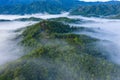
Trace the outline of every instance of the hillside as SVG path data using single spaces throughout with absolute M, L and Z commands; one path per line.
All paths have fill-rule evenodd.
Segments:
M 92 5 L 88 6 L 80 6 L 80 7 L 73 10 L 72 10 L 70 14 L 73 15 L 78 15 L 89 16 L 93 16 L 97 17 L 102 16 L 107 16 L 120 14 L 120 3 L 116 4 L 115 5 L 113 4 L 104 4 L 94 5 L 90 6 Z
M 38 0 L 0 0 L 0 5 L 4 6 L 9 5 L 24 4 L 29 4 L 35 1 L 40 1 Z
M 24 0 L 20 0 L 20 2 L 17 2 L 16 0 L 12 2 L 11 0 L 9 3 L 16 3 L 13 5 L 6 5 L 0 6 L 0 14 L 26 14 L 41 13 L 46 13 L 44 12 L 52 14 L 56 14 L 60 13 L 64 11 L 68 11 L 70 9 L 75 6 L 78 6 L 76 5 L 80 2 L 77 0 L 70 0 L 68 3 L 68 0 L 38 0 L 34 1 L 32 0 L 28 1 Z M 25 3 L 30 3 L 28 4 L 23 4 Z
M 13 62 L 6 65 L 5 64 L 5 69 L 0 72 L 0 80 L 89 80 L 112 80 L 116 78 L 116 80 L 120 79 L 120 67 L 113 63 L 108 61 L 101 53 L 92 43 L 99 41 L 100 40 L 84 35 L 82 35 L 74 34 L 74 31 L 79 30 L 84 30 L 83 28 L 73 27 L 71 27 L 62 23 L 53 21 L 46 20 L 30 26 L 24 29 L 23 33 L 16 38 L 21 40 L 19 44 L 24 47 L 26 54 L 16 61 Z
M 62 12 L 68 12 L 70 11 L 72 15 L 76 15 L 91 16 L 102 16 L 115 15 L 119 13 L 120 13 L 120 2 L 118 1 L 102 2 L 85 2 L 77 0 L 68 0 L 70 1 L 66 0 L 10 0 L 4 1 L 6 0 L 0 0 L 0 14 L 22 14 L 20 15 L 28 14 L 41 13 L 58 14 Z
M 115 15 L 109 16 L 106 18 L 113 19 L 120 19 L 120 14 Z

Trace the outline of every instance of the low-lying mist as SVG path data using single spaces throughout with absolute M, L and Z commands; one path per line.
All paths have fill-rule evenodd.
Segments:
M 25 27 L 32 24 L 37 23 L 34 21 L 24 21 L 26 22 L 20 21 L 1 21 L 0 24 L 0 33 L 1 31 L 0 36 L 0 65 L 2 65 L 13 60 L 17 59 L 21 56 L 23 55 L 23 51 L 22 47 L 18 46 L 18 42 L 15 40 L 13 39 L 16 38 L 17 34 L 18 34 L 20 33 L 14 31 L 17 30 L 17 29 Z M 21 18 L 28 18 L 33 17 L 45 19 L 54 18 L 60 17 L 67 16 L 68 13 L 65 13 L 58 15 L 42 14 L 24 15 L 0 15 L 0 19 L 3 20 L 13 20 Z
M 98 45 L 101 50 L 102 52 L 103 50 L 103 54 L 106 54 L 109 58 L 110 59 L 115 62 L 115 63 L 120 64 L 120 20 L 105 19 L 93 18 L 87 18 L 87 20 L 93 21 L 91 22 L 80 24 L 73 24 L 71 25 L 76 26 L 80 27 L 79 26 L 90 28 L 94 30 L 96 32 L 86 32 L 88 31 L 84 32 L 77 32 L 77 34 L 85 34 L 99 39 L 101 40 L 103 40 L 95 45 Z
M 88 22 L 84 23 L 76 24 L 71 24 L 69 25 L 75 26 L 82 27 L 80 26 L 85 27 L 93 29 L 96 32 L 88 32 L 90 31 L 82 32 L 75 32 L 78 34 L 85 34 L 102 40 L 102 41 L 96 44 L 103 52 L 103 54 L 107 54 L 111 60 L 119 64 L 120 64 L 120 31 L 120 20 L 114 19 L 106 19 L 90 17 L 91 18 L 79 16 L 73 16 L 68 14 L 70 13 L 63 13 L 61 14 L 52 15 L 50 14 L 40 14 L 24 15 L 0 15 L 0 19 L 11 20 L 13 20 L 21 18 L 27 18 L 34 17 L 44 19 L 56 18 L 61 17 L 65 17 L 73 19 L 81 19 Z M 13 60 L 19 58 L 22 52 L 21 48 L 17 45 L 17 42 L 15 42 L 11 39 L 15 38 L 15 37 L 17 33 L 13 32 L 13 31 L 26 26 L 32 24 L 36 22 L 30 21 L 31 22 L 25 21 L 27 22 L 17 21 L 6 21 L 4 22 L 0 22 L 0 54 L 0 65 L 4 63 L 9 62 L 11 60 Z M 108 43 L 105 42 L 108 41 Z M 102 49 L 106 49 L 104 50 Z
M 23 15 L 24 16 L 16 15 L 0 15 L 0 19 L 10 20 L 12 21 L 1 21 L 0 24 L 0 72 L 2 72 L 1 66 L 2 67 L 4 66 L 3 65 L 12 61 L 14 62 L 16 60 L 15 64 L 11 64 L 5 68 L 7 71 L 5 69 L 5 75 L 7 74 L 8 77 L 13 76 L 13 80 L 20 79 L 25 79 L 26 76 L 27 78 L 27 79 L 31 78 L 40 79 L 35 76 L 37 75 L 41 75 L 40 77 L 46 76 L 45 77 L 45 80 L 47 77 L 50 78 L 46 80 L 54 80 L 61 78 L 61 80 L 75 80 L 82 79 L 86 80 L 91 78 L 91 80 L 94 80 L 90 76 L 95 77 L 95 80 L 107 80 L 106 76 L 107 77 L 112 76 L 111 79 L 118 80 L 120 79 L 118 75 L 116 78 L 117 73 L 119 75 L 119 69 L 116 73 L 114 69 L 113 70 L 114 65 L 110 64 L 109 61 L 105 63 L 103 58 L 100 58 L 100 60 L 98 60 L 99 56 L 96 52 L 92 54 L 95 50 L 88 50 L 91 55 L 85 54 L 84 49 L 83 50 L 84 53 L 82 53 L 81 45 L 85 45 L 81 43 L 79 49 L 75 49 L 78 47 L 75 47 L 69 44 L 65 41 L 61 39 L 49 39 L 49 36 L 48 36 L 44 34 L 45 38 L 43 37 L 39 37 L 43 39 L 38 40 L 45 46 L 43 46 L 35 50 L 29 50 L 33 47 L 29 48 L 18 45 L 19 41 L 20 40 L 16 40 L 16 36 L 17 36 L 22 33 L 18 31 L 20 29 L 38 22 L 39 21 L 15 21 L 15 19 L 24 18 L 37 17 L 35 18 L 48 19 L 53 18 L 66 17 L 72 19 L 77 19 L 85 21 L 84 23 L 78 21 L 77 23 L 65 23 L 74 26 L 85 28 L 85 30 L 80 30 L 82 31 L 76 30 L 75 34 L 83 34 L 99 39 L 99 40 L 89 44 L 82 48 L 87 48 L 91 49 L 94 48 L 98 51 L 100 50 L 105 57 L 106 58 L 111 61 L 120 65 L 120 25 L 120 20 L 105 19 L 99 18 L 95 18 L 91 17 L 91 18 L 79 16 L 72 16 L 68 14 L 70 13 L 65 13 L 61 14 L 53 15 L 47 14 L 43 14 Z M 49 53 L 50 57 L 54 57 L 61 56 L 57 58 L 56 57 L 55 62 L 51 60 L 51 59 L 47 57 L 39 58 L 33 56 L 33 55 L 38 56 L 40 55 L 38 54 L 34 55 L 37 51 L 41 52 L 40 54 L 45 53 Z M 24 54 L 24 49 L 28 49 L 25 51 L 31 52 L 31 54 L 27 54 L 29 55 Z M 47 73 L 47 70 L 50 75 L 49 76 L 43 75 L 41 74 Z M 57 55 L 53 56 L 53 54 L 57 53 L 57 52 L 62 55 Z M 34 26 L 32 26 L 32 28 L 27 30 L 29 31 L 33 29 L 34 32 Z M 80 57 L 76 57 L 81 53 L 85 55 L 80 55 Z M 86 41 L 91 40 L 86 38 L 84 40 L 86 39 Z M 75 54 L 77 50 L 79 54 Z M 79 66 L 80 65 L 83 67 L 79 68 Z M 27 40 L 32 40 L 28 38 L 27 38 Z M 107 63 L 110 66 L 106 66 Z M 115 74 L 112 71 L 114 70 Z M 66 62 L 65 64 L 64 62 L 65 60 Z M 105 79 L 101 79 L 104 78 L 105 76 Z M 72 43 L 71 40 L 70 43 Z M 11 72 L 11 74 L 8 73 Z M 35 41 L 30 41 L 33 42 Z M 69 54 L 72 53 L 74 54 Z M 3 73 L 4 75 L 4 70 Z M 23 72 L 18 72 L 21 71 Z M 31 75 L 29 76 L 26 75 Z
M 23 53 L 22 49 L 23 48 L 17 45 L 18 43 L 18 42 L 14 40 L 14 39 L 18 33 L 16 33 L 13 31 L 19 28 L 26 27 L 24 26 L 30 25 L 30 22 L 19 22 L 13 21 L 15 22 L 0 22 L 0 33 L 1 31 L 0 36 L 0 65 L 1 65 L 16 59 L 20 57 L 20 55 L 21 57 Z
M 33 17 L 37 18 L 46 19 L 53 18 L 64 17 L 68 16 L 69 13 L 65 12 L 67 13 L 57 14 L 52 15 L 54 14 L 46 14 L 48 13 L 44 14 L 36 14 L 26 15 L 28 14 L 24 15 L 0 15 L 0 19 L 7 20 L 13 20 L 21 18 L 28 18 Z

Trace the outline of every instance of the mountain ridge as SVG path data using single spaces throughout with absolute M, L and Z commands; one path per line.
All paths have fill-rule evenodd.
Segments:
M 69 0 L 71 1 L 65 0 L 48 0 L 50 1 L 46 0 L 19 0 L 15 1 L 11 0 L 7 0 L 8 2 L 3 1 L 5 0 L 0 0 L 0 4 L 1 4 L 0 7 L 0 14 L 18 14 L 22 15 L 26 14 L 43 13 L 56 14 L 60 14 L 62 12 L 68 12 L 70 11 L 72 15 L 76 15 L 91 16 L 96 16 L 96 15 L 100 16 L 103 15 L 101 16 L 115 15 L 120 13 L 119 7 L 120 3 L 120 1 L 116 1 L 102 2 L 87 2 L 76 0 Z M 103 6 L 105 8 L 100 8 Z M 102 13 L 103 11 L 104 9 L 104 13 Z M 5 3 L 4 6 L 3 3 L 4 3 Z M 88 11 L 93 11 L 91 12 Z M 80 12 L 79 10 L 80 8 Z M 100 13 L 102 14 L 99 14 Z M 105 14 L 106 13 L 108 14 Z

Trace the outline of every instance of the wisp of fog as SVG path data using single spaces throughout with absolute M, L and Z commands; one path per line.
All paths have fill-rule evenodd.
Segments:
M 81 19 L 87 21 L 86 23 L 75 24 L 71 24 L 71 25 L 81 27 L 88 27 L 95 30 L 98 33 L 90 32 L 76 32 L 79 34 L 85 34 L 99 39 L 103 40 L 96 45 L 98 45 L 102 48 L 100 48 L 104 53 L 108 53 L 107 54 L 111 60 L 119 64 L 120 64 L 120 31 L 120 20 L 110 19 L 106 19 L 90 17 L 91 18 L 79 16 L 72 16 L 68 14 L 70 13 L 64 13 L 62 14 L 57 15 L 43 14 L 38 14 L 26 15 L 20 16 L 22 15 L 0 15 L 0 19 L 11 20 L 17 19 L 20 18 L 28 18 L 33 17 L 45 19 L 54 18 L 62 17 L 66 17 L 74 19 Z M 15 30 L 24 27 L 33 23 L 34 23 L 33 21 L 29 22 L 28 21 L 24 22 L 20 21 L 7 21 L 3 22 L 0 22 L 0 54 L 0 65 L 4 64 L 8 62 L 16 59 L 20 57 L 20 53 L 22 53 L 22 51 L 20 47 L 18 46 L 16 42 L 12 41 L 12 40 L 16 35 L 18 33 L 12 32 Z M 105 41 L 109 41 L 111 43 L 106 43 Z M 106 50 L 103 50 L 104 48 Z
M 103 49 L 103 54 L 105 54 L 110 57 L 108 58 L 110 59 L 115 62 L 115 63 L 120 64 L 120 20 L 114 19 L 108 19 L 96 18 L 92 18 L 94 17 L 88 18 L 79 16 L 75 17 L 77 16 L 72 16 L 69 18 L 79 18 L 90 21 L 90 22 L 85 23 L 81 24 L 71 24 L 74 26 L 80 26 L 89 28 L 93 29 L 98 33 L 90 32 L 79 32 L 79 34 L 85 34 L 99 39 L 102 40 L 102 41 L 97 44 L 95 44 L 99 46 L 102 51 Z M 106 42 L 107 40 L 108 42 L 108 43 Z
M 25 27 L 32 24 L 37 23 L 34 21 L 24 21 L 26 22 L 19 21 L 4 21 L 2 22 L 1 20 L 0 25 L 0 33 L 1 31 L 0 36 L 0 65 L 2 65 L 6 63 L 17 59 L 21 56 L 22 56 L 23 51 L 21 47 L 16 44 L 18 43 L 12 40 L 17 36 L 15 35 L 19 34 L 14 31 L 15 30 L 16 30 L 20 28 Z M 42 14 L 38 14 L 26 15 L 20 16 L 22 15 L 0 15 L 0 19 L 3 20 L 13 20 L 21 18 L 28 18 L 33 17 L 45 19 L 54 18 L 66 16 L 68 13 L 65 13 L 58 15 Z
M 8 62 L 16 59 L 20 57 L 22 53 L 22 49 L 16 44 L 18 43 L 13 40 L 16 36 L 18 34 L 13 31 L 16 30 L 16 29 L 24 27 L 30 24 L 29 22 L 20 22 L 12 21 L 14 22 L 9 21 L 11 22 L 0 22 L 0 33 L 1 31 L 0 36 L 0 65 L 4 64 Z
M 68 16 L 69 13 L 65 12 L 67 13 L 57 14 L 53 14 L 55 15 L 44 13 L 46 14 L 38 14 L 24 15 L 0 15 L 0 19 L 7 20 L 13 20 L 21 18 L 28 18 L 33 17 L 37 18 L 46 19 L 53 18 L 64 17 Z

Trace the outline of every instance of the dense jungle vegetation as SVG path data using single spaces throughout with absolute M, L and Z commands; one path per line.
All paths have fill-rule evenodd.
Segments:
M 105 56 L 103 56 L 101 51 L 100 51 L 95 47 L 94 43 L 99 42 L 99 40 L 85 35 L 79 35 L 74 33 L 75 31 L 80 30 L 84 30 L 83 28 L 79 27 L 72 27 L 66 24 L 59 22 L 48 20 L 43 20 L 36 24 L 29 26 L 24 29 L 23 33 L 16 38 L 21 40 L 19 44 L 20 45 L 24 47 L 25 55 L 15 61 L 5 65 L 4 69 L 0 72 L 0 80 L 115 80 L 113 79 L 119 80 L 120 78 L 120 66 L 118 66 L 107 60 Z

